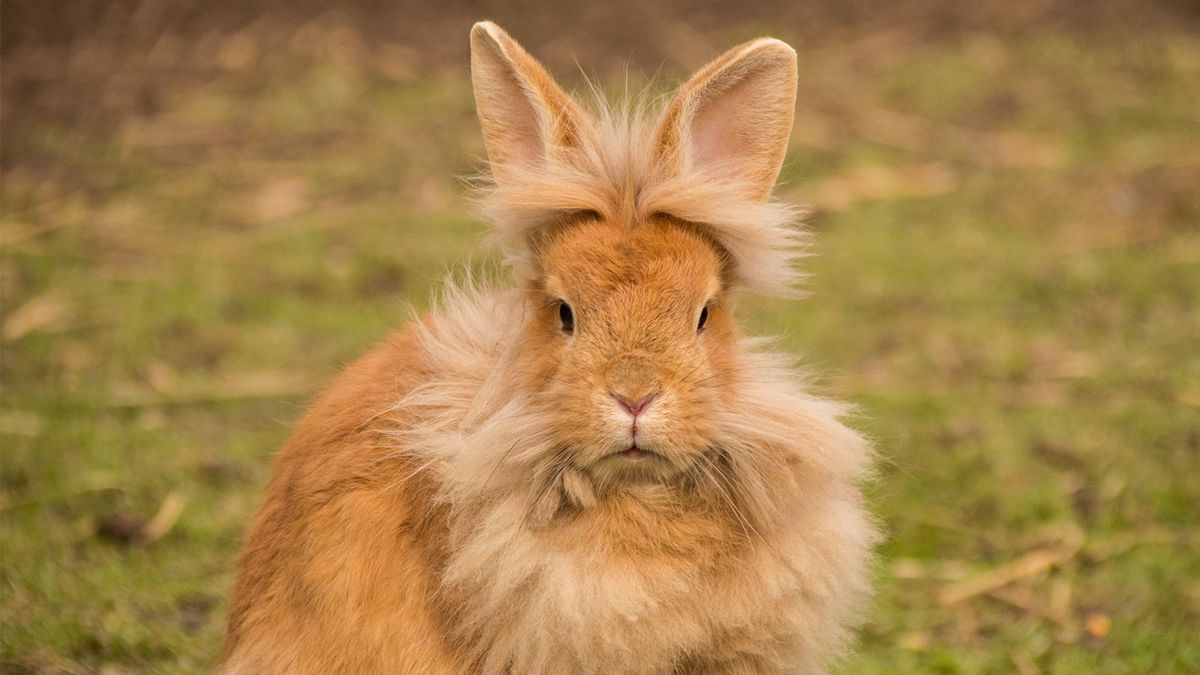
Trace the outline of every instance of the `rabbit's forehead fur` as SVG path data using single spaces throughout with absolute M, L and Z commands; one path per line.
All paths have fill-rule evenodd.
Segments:
M 663 220 L 654 220 L 631 227 L 620 227 L 598 219 L 563 228 L 549 237 L 539 252 L 537 287 L 549 296 L 560 298 L 575 308 L 581 332 L 594 322 L 615 329 L 637 319 L 675 323 L 680 313 L 691 316 L 720 291 L 722 263 L 717 250 L 697 234 Z M 686 321 L 682 326 L 684 334 L 691 334 Z

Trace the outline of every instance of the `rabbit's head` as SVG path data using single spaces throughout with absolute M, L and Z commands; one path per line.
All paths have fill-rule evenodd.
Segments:
M 615 112 L 601 105 L 597 114 L 589 113 L 561 90 L 534 59 L 497 26 L 484 22 L 472 31 L 472 66 L 475 94 L 490 162 L 492 185 L 482 199 L 525 284 L 529 317 L 523 338 L 524 367 L 536 397 L 549 412 L 554 437 L 571 453 L 570 463 L 599 480 L 660 480 L 684 473 L 713 445 L 715 411 L 726 409 L 738 385 L 737 332 L 731 312 L 731 293 L 741 286 L 775 292 L 791 287 L 797 238 L 792 210 L 768 199 L 783 159 L 791 129 L 796 82 L 795 52 L 781 41 L 763 38 L 738 46 L 701 70 L 680 88 L 660 114 L 651 117 L 642 106 Z

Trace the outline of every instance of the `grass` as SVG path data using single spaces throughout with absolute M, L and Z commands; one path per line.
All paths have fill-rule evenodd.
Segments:
M 1200 671 L 1200 532 L 1195 521 L 1200 494 L 1200 143 L 1194 102 L 1200 99 L 1200 40 L 1182 31 L 1111 39 L 1047 29 L 1001 38 L 988 34 L 825 50 L 803 60 L 797 127 L 782 192 L 816 204 L 809 297 L 796 303 L 747 298 L 742 312 L 755 332 L 776 333 L 819 372 L 826 391 L 856 401 L 884 459 L 870 499 L 890 534 L 878 567 L 878 594 L 857 653 L 841 672 L 1104 673 Z M 172 83 L 158 109 L 96 134 L 48 117 L 5 133 L 0 278 L 4 301 L 0 459 L 0 670 L 7 672 L 206 672 L 218 654 L 236 550 L 268 476 L 271 457 L 311 395 L 343 365 L 425 305 L 442 272 L 459 261 L 489 259 L 457 177 L 475 171 L 482 150 L 462 69 L 396 78 L 330 57 L 285 62 L 285 77 L 265 77 L 236 64 L 208 81 Z M 180 518 L 159 540 L 145 543 L 98 535 L 122 521 L 153 516 L 170 494 L 188 500 Z M 992 580 L 1010 563 L 1041 554 L 1052 561 L 993 589 L 947 604 L 944 594 L 973 579 Z

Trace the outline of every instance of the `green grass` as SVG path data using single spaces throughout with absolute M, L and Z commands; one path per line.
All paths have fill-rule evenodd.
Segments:
M 1200 672 L 1200 529 L 1200 141 L 1195 104 L 1200 98 L 1200 39 L 1183 33 L 1122 41 L 1043 32 L 1002 40 L 990 36 L 932 41 L 882 53 L 827 50 L 802 61 L 800 110 L 783 193 L 816 203 L 809 297 L 796 303 L 747 298 L 743 312 L 755 332 L 776 333 L 820 373 L 823 389 L 861 404 L 863 426 L 878 440 L 883 462 L 870 496 L 890 535 L 878 567 L 878 594 L 860 648 L 843 673 Z M 239 74 L 172 86 L 156 114 L 125 119 L 112 134 L 88 134 L 48 119 L 5 136 L 0 284 L 4 296 L 3 392 L 0 407 L 0 658 L 5 672 L 209 671 L 218 652 L 237 545 L 261 494 L 272 457 L 312 391 L 428 301 L 442 273 L 459 262 L 488 260 L 458 177 L 473 171 L 482 152 L 465 73 L 457 69 L 402 83 L 336 60 L 291 65 L 285 78 Z M 1064 551 L 1075 531 L 1084 537 L 1050 568 L 947 606 L 938 601 L 945 588 L 1033 553 Z M 118 515 L 151 516 L 171 493 L 188 499 L 178 523 L 157 542 L 130 545 L 97 536 L 97 525 Z M 254 386 L 275 396 L 233 396 Z

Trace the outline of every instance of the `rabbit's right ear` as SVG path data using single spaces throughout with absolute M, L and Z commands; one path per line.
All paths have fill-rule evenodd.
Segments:
M 485 21 L 474 24 L 471 33 L 471 71 L 477 110 L 493 175 L 501 181 L 509 167 L 519 170 L 533 168 L 558 149 L 577 146 L 587 120 L 582 111 L 531 55 L 496 24 Z

